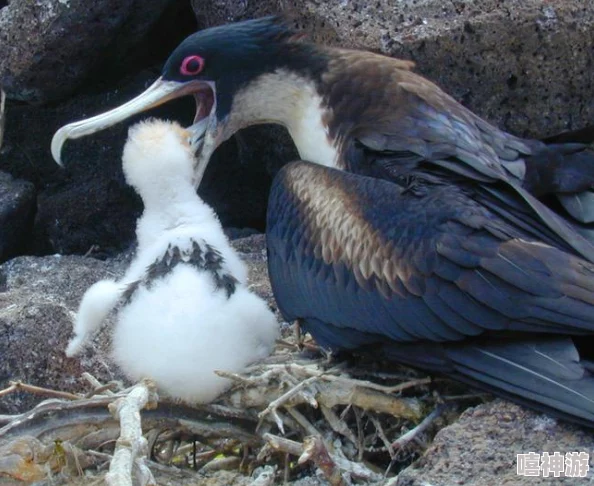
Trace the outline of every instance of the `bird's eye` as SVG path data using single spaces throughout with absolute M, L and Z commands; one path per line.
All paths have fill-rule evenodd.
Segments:
M 203 69 L 205 61 L 201 56 L 196 55 L 192 55 L 185 58 L 182 63 L 180 69 L 181 74 L 186 75 L 196 75 L 200 73 Z

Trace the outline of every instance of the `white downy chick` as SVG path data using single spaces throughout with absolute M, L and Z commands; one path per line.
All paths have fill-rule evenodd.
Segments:
M 101 281 L 92 286 L 83 297 L 74 328 L 75 334 L 66 351 L 69 356 L 77 353 L 114 306 L 121 302 L 114 331 L 112 357 L 130 379 L 137 380 L 148 377 L 155 381 L 160 390 L 171 397 L 197 403 L 210 402 L 230 386 L 230 381 L 215 374 L 215 370 L 239 372 L 252 362 L 267 356 L 271 351 L 278 333 L 278 323 L 264 301 L 246 287 L 247 269 L 229 243 L 214 211 L 197 196 L 194 188 L 201 182 L 194 180 L 195 155 L 188 141 L 189 133 L 176 123 L 153 120 L 137 124 L 130 129 L 123 156 L 123 167 L 127 182 L 136 189 L 144 202 L 144 211 L 137 223 L 138 252 L 121 281 Z

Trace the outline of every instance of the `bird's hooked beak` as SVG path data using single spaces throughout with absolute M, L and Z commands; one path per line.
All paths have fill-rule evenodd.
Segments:
M 196 113 L 193 124 L 187 129 L 190 134 L 190 144 L 196 150 L 200 149 L 196 171 L 200 181 L 211 156 L 220 141 L 217 135 L 216 102 L 216 93 L 214 83 L 207 81 L 196 80 L 185 82 L 169 81 L 160 77 L 153 84 L 137 97 L 114 109 L 87 119 L 65 125 L 54 134 L 51 144 L 51 152 L 55 162 L 62 166 L 61 157 L 61 151 L 66 140 L 78 138 L 95 133 L 114 125 L 134 115 L 158 106 L 177 98 L 188 95 L 193 95 L 196 102 Z

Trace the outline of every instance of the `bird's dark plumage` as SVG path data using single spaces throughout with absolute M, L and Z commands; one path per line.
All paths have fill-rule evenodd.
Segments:
M 392 180 L 418 170 L 431 173 L 443 169 L 440 177 L 453 178 L 460 176 L 481 183 L 505 181 L 522 193 L 536 197 L 559 196 L 569 214 L 562 212 L 571 225 L 582 227 L 582 223 L 591 223 L 594 205 L 582 207 L 575 203 L 574 196 L 590 198 L 594 184 L 594 132 L 589 144 L 584 141 L 546 144 L 542 141 L 521 139 L 496 128 L 462 106 L 432 83 L 411 71 L 412 64 L 358 51 L 337 51 L 323 80 L 324 103 L 328 110 L 328 123 L 331 136 L 341 142 L 348 170 L 367 175 Z M 585 258 L 591 258 L 594 246 L 575 241 L 575 247 Z M 549 219 L 549 213 L 536 202 L 528 201 L 540 218 Z M 574 235 L 565 234 L 564 238 L 574 240 Z
M 334 349 L 373 353 L 488 388 L 504 396 L 578 420 L 594 427 L 594 381 L 591 362 L 594 322 L 594 127 L 542 140 L 523 139 L 503 131 L 481 119 L 413 70 L 414 63 L 367 52 L 320 46 L 300 40 L 281 18 L 270 17 L 200 31 L 186 39 L 167 60 L 160 78 L 135 100 L 106 114 L 63 127 L 56 134 L 51 146 L 57 161 L 64 140 L 85 135 L 175 97 L 194 93 L 199 105 L 193 127 L 202 143 L 196 171 L 203 171 L 214 149 L 241 128 L 258 123 L 279 123 L 288 128 L 302 159 L 318 165 L 302 162 L 288 166 L 276 177 L 270 197 L 267 231 L 270 275 L 277 302 L 286 319 L 300 319 L 321 345 Z
M 279 308 L 288 319 L 300 318 L 321 345 L 336 350 L 345 349 L 369 351 L 434 372 L 444 372 L 463 381 L 478 384 L 544 408 L 556 410 L 587 422 L 594 421 L 594 378 L 581 363 L 572 339 L 579 340 L 594 332 L 594 265 L 553 245 L 556 237 L 544 224 L 533 223 L 533 227 L 516 224 L 516 215 L 495 211 L 476 201 L 473 186 L 438 184 L 421 178 L 410 181 L 406 187 L 300 162 L 285 167 L 276 179 L 270 196 L 267 235 L 270 275 Z

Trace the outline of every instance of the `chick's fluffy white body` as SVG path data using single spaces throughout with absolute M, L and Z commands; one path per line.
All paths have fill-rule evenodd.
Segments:
M 213 210 L 196 195 L 193 165 L 195 160 L 182 128 L 173 123 L 154 121 L 132 127 L 124 151 L 123 161 L 126 178 L 142 197 L 145 209 L 137 224 L 138 252 L 124 277 L 119 282 L 101 281 L 92 286 L 83 297 L 74 327 L 75 335 L 67 350 L 68 355 L 76 354 L 113 307 L 121 302 L 113 335 L 112 357 L 130 379 L 152 378 L 166 395 L 190 402 L 209 402 L 230 386 L 229 381 L 215 374 L 215 370 L 238 372 L 250 363 L 269 355 L 278 332 L 276 319 L 263 300 L 247 290 L 247 268 L 231 247 Z
M 274 319 L 264 302 L 243 287 L 238 287 L 231 297 L 220 291 L 213 292 L 213 285 L 209 276 L 196 272 L 189 264 L 179 264 L 169 275 L 157 282 L 149 289 L 143 287 L 138 290 L 132 301 L 120 311 L 113 338 L 113 358 L 130 378 L 136 380 L 150 376 L 165 394 L 191 402 L 207 402 L 212 400 L 228 387 L 229 381 L 214 374 L 215 370 L 239 372 L 248 364 L 269 354 L 274 336 L 272 330 L 275 325 Z

